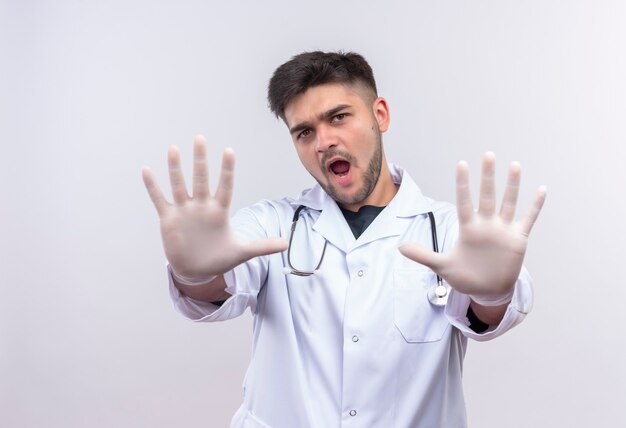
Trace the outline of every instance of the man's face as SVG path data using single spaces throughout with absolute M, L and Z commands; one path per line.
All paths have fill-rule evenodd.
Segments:
M 298 156 L 307 170 L 318 182 L 326 192 L 344 208 L 355 210 L 366 204 L 377 205 L 376 189 L 384 159 L 381 134 L 387 130 L 389 115 L 385 99 L 376 98 L 359 85 L 325 84 L 310 88 L 304 93 L 295 98 L 285 109 L 285 120 L 293 139 Z

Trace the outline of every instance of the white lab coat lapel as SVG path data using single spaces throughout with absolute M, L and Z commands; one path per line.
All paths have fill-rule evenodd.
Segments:
M 316 186 L 302 193 L 303 194 L 292 202 L 296 208 L 300 205 L 306 206 L 314 210 L 321 211 L 320 215 L 313 225 L 313 230 L 322 235 L 329 243 L 338 248 L 345 253 L 354 243 L 355 239 L 347 223 L 336 202 L 318 185 Z
M 409 174 L 397 166 L 390 164 L 389 166 L 393 181 L 399 186 L 398 192 L 387 206 L 364 232 L 354 244 L 354 248 L 370 243 L 379 239 L 400 235 L 406 228 L 405 222 L 407 218 L 412 218 L 418 215 L 431 211 L 431 203 L 422 193 Z
M 388 206 L 381 212 L 354 243 L 353 247 L 351 249 L 367 244 L 380 239 L 400 235 L 405 228 L 403 225 L 403 219 L 398 218 L 395 211 L 392 206 Z
M 347 253 L 349 249 L 354 244 L 355 239 L 340 209 L 334 200 L 328 196 L 320 216 L 312 228 L 322 235 L 330 243 L 345 253 Z

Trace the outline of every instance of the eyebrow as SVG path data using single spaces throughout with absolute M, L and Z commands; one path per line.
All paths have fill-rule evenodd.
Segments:
M 318 121 L 322 121 L 331 117 L 335 115 L 339 112 L 347 108 L 352 107 L 347 104 L 340 104 L 324 112 L 320 113 L 317 117 Z M 290 128 L 289 131 L 292 135 L 305 129 L 312 127 L 312 123 L 304 121 Z

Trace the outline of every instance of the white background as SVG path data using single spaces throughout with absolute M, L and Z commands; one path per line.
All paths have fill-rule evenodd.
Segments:
M 523 324 L 493 343 L 470 343 L 465 366 L 465 387 L 471 427 L 554 427 L 625 426 L 626 370 L 622 362 L 626 337 L 624 330 L 624 167 L 626 135 L 626 3 L 619 1 L 314 1 L 20 1 L 1 0 L 0 7 L 0 427 L 225 427 L 241 400 L 241 386 L 250 351 L 251 316 L 212 325 L 190 323 L 173 311 L 168 295 L 157 218 L 139 176 L 143 164 L 152 166 L 161 185 L 167 185 L 165 154 L 169 144 L 180 144 L 186 166 L 190 165 L 191 140 L 197 132 L 208 136 L 214 177 L 222 148 L 232 146 L 238 154 L 234 209 L 262 199 L 293 195 L 313 183 L 298 161 L 285 128 L 266 108 L 265 89 L 274 68 L 303 50 L 356 50 L 369 60 L 392 111 L 392 128 L 384 137 L 388 158 L 404 165 L 429 197 L 454 201 L 454 166 L 459 159 L 469 160 L 474 180 L 483 151 L 496 151 L 501 183 L 509 161 L 519 160 L 523 167 L 522 212 L 539 184 L 548 184 L 548 200 L 532 236 L 526 263 L 536 282 L 536 308 Z

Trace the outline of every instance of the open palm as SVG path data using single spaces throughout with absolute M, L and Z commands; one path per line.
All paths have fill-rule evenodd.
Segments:
M 529 234 L 540 212 L 546 197 L 546 187 L 540 187 L 528 212 L 521 220 L 515 221 L 515 215 L 521 174 L 519 164 L 515 163 L 511 165 L 500 211 L 496 213 L 495 190 L 495 156 L 491 153 L 486 153 L 483 160 L 479 206 L 478 210 L 474 211 L 469 188 L 469 169 L 466 162 L 460 162 L 457 167 L 457 209 L 459 224 L 459 237 L 457 243 L 449 253 L 439 254 L 413 243 L 403 244 L 400 248 L 401 253 L 411 259 L 429 267 L 443 278 L 456 290 L 482 299 L 490 299 L 510 293 L 520 272 L 527 246 Z
M 206 154 L 206 143 L 203 137 L 199 136 L 194 139 L 194 151 L 192 196 L 188 195 L 180 162 L 180 154 L 178 148 L 172 145 L 168 152 L 168 164 L 173 200 L 173 204 L 167 201 L 154 179 L 152 172 L 146 166 L 143 170 L 144 183 L 158 213 L 160 220 L 162 240 L 166 256 L 173 270 L 179 275 L 192 279 L 200 279 L 222 274 L 243 262 L 255 257 L 285 250 L 288 242 L 281 238 L 268 238 L 250 242 L 242 242 L 236 239 L 229 225 L 229 209 L 232 197 L 235 154 L 229 149 L 224 150 L 219 182 L 214 196 L 210 195 Z

